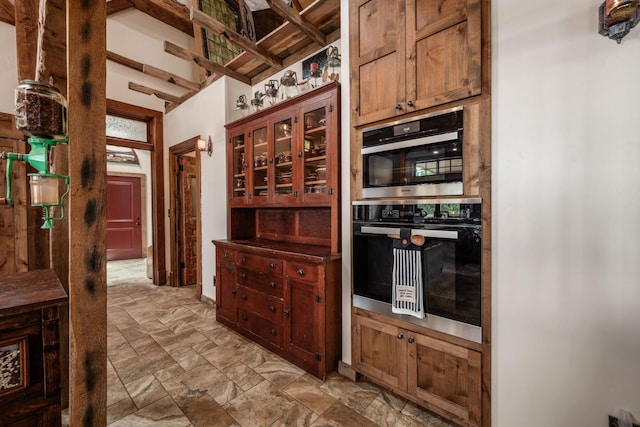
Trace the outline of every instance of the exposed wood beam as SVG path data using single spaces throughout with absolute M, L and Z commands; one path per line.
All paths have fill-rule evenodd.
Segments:
M 130 8 L 134 7 L 132 0 L 111 0 L 107 2 L 107 15 L 110 15 Z
M 293 5 L 299 13 L 300 12 L 304 9 L 303 8 L 301 4 L 300 4 L 299 0 L 292 0 Z
M 7 0 L 0 0 L 0 22 L 4 22 L 11 25 L 15 25 L 15 8 L 13 4 Z
M 291 8 L 286 6 L 285 3 L 279 0 L 266 0 L 270 8 L 292 24 L 310 38 L 321 46 L 325 46 L 327 44 L 325 34 L 298 13 Z
M 123 56 L 107 50 L 107 59 L 111 61 L 127 67 L 135 70 L 143 73 L 144 65 L 142 63 Z
M 180 97 L 178 96 L 172 95 L 162 91 L 146 86 L 132 82 L 129 82 L 128 86 L 130 90 L 138 92 L 149 95 L 154 95 L 158 98 L 172 103 L 180 103 Z
M 199 66 L 219 75 L 225 75 L 247 84 L 250 84 L 250 79 L 244 75 L 213 62 L 202 56 L 165 40 L 164 47 L 165 52 L 169 53 L 180 58 L 188 61 L 192 61 Z
M 189 15 L 189 11 L 187 7 L 176 1 L 170 0 L 132 0 L 134 7 L 140 11 L 165 23 L 191 36 L 195 34 Z
M 264 62 L 274 67 L 282 67 L 282 61 L 276 56 L 249 40 L 243 37 L 239 34 L 222 23 L 198 10 L 192 7 L 190 10 L 190 16 L 192 21 L 214 33 L 219 35 L 223 35 L 234 45 L 250 53 Z

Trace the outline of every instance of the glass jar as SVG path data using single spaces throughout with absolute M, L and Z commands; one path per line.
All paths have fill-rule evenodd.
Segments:
M 65 99 L 57 88 L 47 84 L 32 80 L 22 80 L 15 90 L 15 108 L 16 128 L 28 136 L 57 140 L 65 139 L 67 135 L 67 105 Z

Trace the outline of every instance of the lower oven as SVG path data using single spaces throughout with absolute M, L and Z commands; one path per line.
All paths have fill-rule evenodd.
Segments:
M 481 217 L 481 201 L 477 197 L 464 199 L 367 201 L 353 202 L 352 252 L 353 256 L 353 302 L 354 306 L 389 316 L 476 342 L 481 342 L 481 240 L 482 236 Z M 424 318 L 394 313 L 392 307 L 394 248 L 401 233 L 405 237 L 409 235 L 420 260 L 421 268 L 422 303 L 425 314 Z

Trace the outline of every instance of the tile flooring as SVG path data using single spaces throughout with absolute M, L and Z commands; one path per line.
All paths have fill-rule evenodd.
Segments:
M 423 411 L 414 405 L 366 381 L 353 382 L 335 373 L 323 382 L 215 321 L 215 308 L 194 298 L 194 288 L 154 287 L 147 278 L 143 260 L 110 262 L 108 266 L 108 303 L 107 422 L 109 426 L 243 426 L 451 426 L 444 421 Z

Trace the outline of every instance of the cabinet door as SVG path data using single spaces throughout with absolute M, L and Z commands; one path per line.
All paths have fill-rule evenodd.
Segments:
M 245 141 L 246 140 L 244 131 L 240 130 L 230 134 L 229 141 L 228 166 L 227 169 L 230 175 L 229 180 L 229 201 L 230 205 L 237 205 L 245 204 L 247 200 L 247 190 L 246 192 L 247 178 L 246 171 L 249 165 L 248 162 Z
M 267 202 L 268 196 L 268 179 L 269 181 L 268 166 L 269 153 L 268 146 L 268 128 L 265 124 L 257 126 L 250 131 L 249 135 L 251 143 L 251 164 L 249 168 L 250 174 L 248 199 L 250 204 L 263 204 Z
M 317 284 L 288 278 L 285 293 L 284 309 L 285 321 L 285 349 L 303 368 L 316 375 L 320 375 L 319 371 L 320 361 L 324 362 L 325 357 L 324 346 L 324 294 L 320 290 Z
M 405 103 L 406 86 L 405 77 L 405 0 L 359 0 L 350 2 L 350 51 L 352 92 L 352 119 L 356 125 L 389 118 L 406 112 Z
M 352 341 L 353 345 L 353 363 L 356 370 L 393 388 L 405 392 L 407 388 L 407 343 L 406 338 L 407 332 L 394 326 L 385 324 L 363 316 L 355 315 L 354 320 Z
M 289 204 L 296 203 L 298 199 L 299 189 L 294 184 L 294 177 L 295 173 L 294 166 L 295 163 L 292 152 L 296 121 L 297 117 L 293 116 L 290 112 L 286 112 L 282 115 L 278 116 L 270 123 L 273 128 L 273 151 L 268 161 L 270 166 L 273 166 L 273 178 L 270 183 L 273 196 L 272 200 L 274 204 Z
M 436 408 L 460 419 L 466 424 L 475 426 L 480 425 L 481 419 L 481 353 L 466 348 L 421 335 L 412 333 L 410 341 L 416 340 L 409 344 L 408 391 L 416 396 L 430 407 Z
M 218 319 L 222 318 L 228 322 L 235 323 L 237 319 L 237 307 L 236 296 L 237 292 L 236 277 L 236 266 L 234 263 L 224 262 L 219 256 L 217 265 L 216 298 L 216 314 Z
M 407 0 L 407 66 L 406 76 L 407 82 L 407 104 L 411 104 L 411 109 L 421 109 L 481 94 L 481 21 L 480 0 Z

